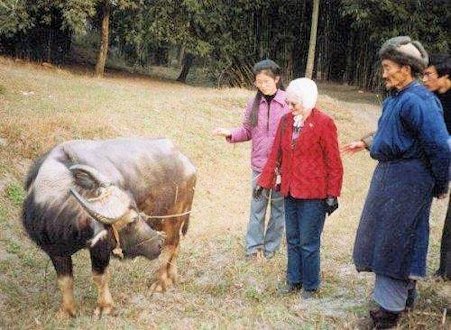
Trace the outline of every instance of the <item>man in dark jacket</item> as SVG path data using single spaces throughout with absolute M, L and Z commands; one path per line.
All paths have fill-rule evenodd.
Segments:
M 451 57 L 447 54 L 434 54 L 430 56 L 429 66 L 423 71 L 423 79 L 424 85 L 438 97 L 442 104 L 446 126 L 449 134 L 451 134 Z M 444 278 L 445 279 L 451 279 L 451 198 L 450 198 L 441 240 L 440 257 L 439 269 L 436 271 L 436 275 Z

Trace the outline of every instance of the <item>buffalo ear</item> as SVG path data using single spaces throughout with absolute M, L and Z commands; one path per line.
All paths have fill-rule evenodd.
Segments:
M 78 164 L 70 167 L 69 169 L 71 172 L 74 179 L 74 183 L 80 187 L 87 190 L 92 190 L 97 189 L 100 187 L 104 187 L 110 185 L 110 184 L 102 174 L 92 167 L 85 165 L 78 165 Z

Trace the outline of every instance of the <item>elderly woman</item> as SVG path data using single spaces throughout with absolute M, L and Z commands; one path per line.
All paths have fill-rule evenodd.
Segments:
M 311 298 L 320 286 L 320 239 L 325 219 L 326 213 L 331 214 L 338 206 L 337 198 L 340 193 L 342 183 L 343 169 L 338 146 L 336 126 L 330 117 L 315 107 L 318 93 L 316 84 L 308 78 L 302 78 L 291 81 L 287 89 L 287 102 L 290 112 L 282 117 L 270 155 L 253 194 L 258 197 L 264 188 L 271 189 L 277 181 L 277 173 L 281 173 L 281 183 L 280 190 L 284 198 L 287 247 L 288 251 L 287 282 L 285 287 L 280 290 L 283 294 L 297 291 L 302 288 L 301 297 L 305 299 Z
M 448 136 L 438 99 L 423 86 L 416 81 L 415 77 L 420 74 L 428 62 L 428 56 L 421 44 L 406 37 L 396 37 L 385 42 L 379 51 L 382 67 L 382 74 L 387 89 L 393 92 L 384 102 L 376 133 L 366 139 L 348 144 L 343 151 L 352 153 L 366 147 L 370 152 L 371 157 L 379 161 L 374 173 L 361 217 L 354 248 L 353 259 L 358 271 L 375 272 L 375 284 L 373 297 L 380 307 L 369 313 L 377 330 L 396 326 L 401 311 L 413 304 L 415 281 L 426 275 L 426 258 L 428 246 L 429 226 L 429 214 L 433 197 L 445 198 L 448 187 L 448 170 L 450 154 L 447 142 Z

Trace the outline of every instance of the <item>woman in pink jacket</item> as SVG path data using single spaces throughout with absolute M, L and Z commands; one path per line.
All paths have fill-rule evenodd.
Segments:
M 272 146 L 279 122 L 282 116 L 289 112 L 285 99 L 285 93 L 281 88 L 281 69 L 276 63 L 268 59 L 255 64 L 253 69 L 257 91 L 256 95 L 249 100 L 245 111 L 243 123 L 240 127 L 233 129 L 217 128 L 213 130 L 213 134 L 225 137 L 228 142 L 233 143 L 242 142 L 251 140 L 252 144 L 251 155 L 252 181 L 252 192 L 266 162 Z M 270 189 L 265 191 L 266 198 L 257 199 L 252 197 L 251 201 L 250 216 L 246 238 L 246 255 L 250 260 L 262 252 L 267 259 L 272 258 L 279 247 L 284 228 L 284 219 L 283 198 L 278 191 Z M 265 215 L 268 204 L 271 204 L 271 213 L 265 232 Z

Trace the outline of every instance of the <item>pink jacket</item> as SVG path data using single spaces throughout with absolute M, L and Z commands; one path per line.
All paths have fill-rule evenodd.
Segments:
M 283 115 L 289 112 L 288 106 L 285 101 L 286 95 L 285 91 L 278 90 L 269 105 L 264 97 L 261 98 L 260 105 L 258 111 L 258 123 L 256 127 L 252 127 L 249 122 L 249 119 L 255 97 L 249 99 L 245 112 L 242 126 L 232 130 L 231 137 L 227 140 L 232 143 L 247 141 L 252 139 L 251 160 L 251 165 L 252 169 L 258 172 L 262 171 L 270 153 L 279 122 Z

